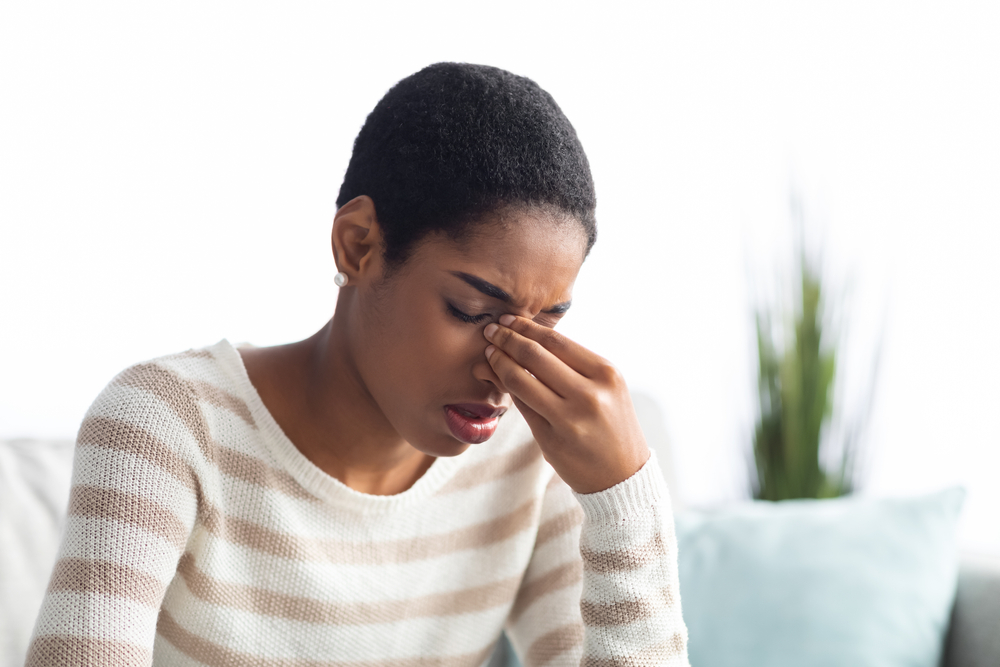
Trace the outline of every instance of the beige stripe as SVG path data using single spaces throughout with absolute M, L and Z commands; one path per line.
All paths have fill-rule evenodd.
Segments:
M 477 587 L 401 600 L 387 600 L 375 603 L 366 602 L 344 603 L 323 602 L 316 599 L 282 594 L 255 587 L 219 581 L 198 569 L 191 554 L 184 554 L 177 569 L 193 595 L 211 604 L 241 609 L 260 615 L 285 618 L 309 623 L 331 625 L 359 625 L 396 622 L 416 618 L 450 616 L 476 612 L 508 605 L 513 598 L 520 582 L 520 576 Z
M 619 551 L 597 552 L 581 546 L 581 552 L 586 569 L 602 574 L 635 570 L 662 559 L 668 554 L 661 534 L 657 533 L 652 540 L 641 546 L 635 548 Z
M 207 530 L 222 539 L 277 556 L 301 561 L 372 565 L 415 561 L 446 555 L 465 550 L 482 548 L 502 542 L 532 526 L 538 500 L 532 499 L 515 510 L 498 518 L 446 533 L 393 541 L 348 543 L 334 540 L 313 539 L 280 532 L 237 518 L 223 515 L 217 508 L 206 504 L 202 509 L 201 519 Z
M 589 626 L 614 626 L 628 624 L 654 615 L 660 607 L 660 603 L 668 607 L 673 606 L 675 598 L 669 588 L 661 588 L 652 599 L 624 600 L 607 604 L 601 604 L 585 600 L 581 600 L 581 610 L 584 623 Z
M 541 460 L 541 451 L 535 443 L 531 442 L 514 450 L 499 458 L 487 460 L 476 464 L 462 470 L 451 480 L 436 493 L 440 495 L 471 488 L 494 481 L 529 468 Z
M 560 627 L 538 638 L 528 649 L 525 662 L 528 667 L 538 667 L 568 651 L 575 649 L 583 643 L 584 635 L 583 627 L 577 623 Z
M 187 380 L 188 385 L 192 387 L 196 396 L 218 407 L 228 410 L 242 419 L 249 425 L 256 428 L 255 422 L 248 406 L 243 400 L 207 382 L 199 380 Z
M 116 379 L 117 383 L 148 391 L 158 397 L 172 409 L 204 447 L 207 452 L 211 439 L 207 425 L 196 400 L 202 400 L 229 411 L 250 425 L 255 426 L 250 410 L 243 400 L 207 382 L 195 380 L 188 380 L 171 370 L 153 363 L 146 363 L 132 366 L 121 373 Z
M 297 498 L 318 501 L 316 497 L 307 491 L 289 474 L 282 470 L 270 467 L 262 461 L 256 458 L 222 446 L 217 446 L 215 450 L 216 454 L 216 464 L 221 472 L 237 479 L 288 495 Z
M 40 636 L 33 640 L 29 650 L 25 667 L 76 667 L 148 665 L 152 663 L 152 652 L 148 647 L 94 638 L 66 636 Z
M 227 667 L 233 665 L 244 667 L 473 667 L 482 664 L 494 649 L 494 642 L 474 653 L 443 657 L 423 656 L 372 661 L 352 661 L 312 660 L 304 658 L 267 658 L 237 651 L 199 636 L 183 628 L 166 610 L 162 610 L 158 620 L 157 630 L 160 635 L 185 655 L 210 667 Z M 271 641 L 265 637 L 262 642 Z
M 79 516 L 113 520 L 133 525 L 169 541 L 179 549 L 183 548 L 187 540 L 188 532 L 181 520 L 168 509 L 143 497 L 106 489 L 84 485 L 73 486 L 70 497 L 68 515 Z
M 570 509 L 540 524 L 537 534 L 535 545 L 536 549 L 547 542 L 576 528 L 582 525 L 584 515 L 581 507 L 577 504 Z
M 55 565 L 48 589 L 49 592 L 68 591 L 80 593 L 94 593 L 132 600 L 153 608 L 158 608 L 167 587 L 153 576 L 121 564 L 77 558 L 62 558 Z
M 676 632 L 672 637 L 661 643 L 647 648 L 637 653 L 633 653 L 626 657 L 606 658 L 599 658 L 586 656 L 582 662 L 581 667 L 634 667 L 638 665 L 660 665 L 670 658 L 685 653 L 686 649 L 684 637 Z
M 518 593 L 510 614 L 510 620 L 514 622 L 529 608 L 534 601 L 543 596 L 576 584 L 582 580 L 582 565 L 580 561 L 574 561 L 561 566 L 530 582 L 525 582 Z
M 176 452 L 151 433 L 133 424 L 117 419 L 105 417 L 91 417 L 84 420 L 78 435 L 78 442 L 83 445 L 93 445 L 134 454 L 156 465 L 188 488 L 197 489 L 197 482 L 192 466 L 181 458 Z
M 202 398 L 214 404 L 232 411 L 253 426 L 253 421 L 246 404 L 236 397 L 206 383 L 192 383 L 169 370 L 153 364 L 141 364 L 127 369 L 118 377 L 117 382 L 152 393 L 165 403 L 185 425 L 196 441 L 205 458 L 216 465 L 221 472 L 235 478 L 299 498 L 315 500 L 293 477 L 284 471 L 273 468 L 256 458 L 219 445 L 213 439 L 206 421 L 194 397 Z
M 216 406 L 230 411 L 251 426 L 256 427 L 248 405 L 240 398 L 204 380 L 186 380 L 173 373 L 176 380 L 185 385 L 195 396 Z M 170 355 L 165 359 L 215 359 L 208 350 L 188 350 Z M 147 366 L 152 366 L 155 364 L 143 364 Z M 156 368 L 163 368 L 161 365 Z
M 154 364 L 147 363 L 134 366 L 124 370 L 114 382 L 149 392 L 166 404 L 184 424 L 196 441 L 205 457 L 210 461 L 214 461 L 212 440 L 207 423 L 194 397 L 195 392 L 188 382 L 172 371 Z
M 261 657 L 236 651 L 198 636 L 182 628 L 165 609 L 161 609 L 157 624 L 157 632 L 177 649 L 191 658 L 212 667 L 236 665 L 243 667 L 266 667 L 279 664 L 283 667 L 290 667 L 294 664 L 304 667 L 319 667 L 322 663 L 310 661 L 269 661 Z

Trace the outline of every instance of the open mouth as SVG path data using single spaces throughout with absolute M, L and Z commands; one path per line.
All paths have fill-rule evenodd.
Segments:
M 445 421 L 452 434 L 457 440 L 470 444 L 477 444 L 487 441 L 494 433 L 498 425 L 499 419 L 507 410 L 502 407 L 495 407 L 485 404 L 453 404 L 444 407 Z

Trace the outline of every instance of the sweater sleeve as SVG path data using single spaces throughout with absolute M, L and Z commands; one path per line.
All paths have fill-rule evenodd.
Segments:
M 132 367 L 113 380 L 91 406 L 79 431 L 74 458 L 71 493 L 62 541 L 29 649 L 26 667 L 73 666 L 132 667 L 151 664 L 159 608 L 196 519 L 200 488 L 195 473 L 200 413 L 183 380 L 164 368 L 149 364 Z
M 630 666 L 687 667 L 687 634 L 681 612 L 677 567 L 676 541 L 669 496 L 654 454 L 639 472 L 616 486 L 596 494 L 575 494 L 556 475 L 546 490 L 535 549 L 506 627 L 512 643 L 526 667 Z

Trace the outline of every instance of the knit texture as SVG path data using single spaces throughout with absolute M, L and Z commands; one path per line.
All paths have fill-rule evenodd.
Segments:
M 667 488 L 654 458 L 630 479 L 597 494 L 575 495 L 544 460 L 523 419 L 511 409 L 493 438 L 453 458 L 439 458 L 409 490 L 391 497 L 358 493 L 313 466 L 284 435 L 251 385 L 237 350 L 224 340 L 214 346 L 132 366 L 113 380 L 92 405 L 79 431 L 65 533 L 29 651 L 28 667 L 183 665 L 270 667 L 478 667 L 488 660 L 503 628 L 526 666 L 671 666 L 688 664 L 678 587 L 676 544 Z

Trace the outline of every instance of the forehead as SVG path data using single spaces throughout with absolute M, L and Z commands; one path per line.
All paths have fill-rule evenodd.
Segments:
M 459 272 L 473 275 L 501 288 L 512 296 L 512 305 L 529 310 L 539 310 L 571 299 L 572 287 L 584 259 L 587 239 L 582 227 L 576 220 L 530 209 L 523 211 L 510 211 L 476 224 L 459 241 L 440 234 L 429 237 L 417 252 L 425 267 L 448 273 Z

